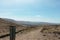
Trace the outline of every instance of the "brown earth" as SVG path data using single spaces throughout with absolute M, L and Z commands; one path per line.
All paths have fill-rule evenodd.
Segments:
M 10 28 L 10 26 L 16 26 L 16 31 L 17 31 L 27 28 L 25 27 L 24 27 L 21 25 L 16 24 L 8 21 L 6 21 L 0 18 L 0 37 L 2 35 L 9 34 Z
M 30 27 L 22 27 L 22 25 L 18 25 L 14 23 L 3 21 L 5 20 L 0 19 L 0 36 L 3 35 L 10 33 L 9 32 L 9 26 L 13 25 L 16 26 L 16 31 L 22 30 L 22 31 L 16 34 L 16 40 L 60 40 L 60 25 L 46 25 L 42 26 Z M 2 38 L 0 38 L 0 40 L 9 40 L 10 39 L 9 36 L 8 37 Z

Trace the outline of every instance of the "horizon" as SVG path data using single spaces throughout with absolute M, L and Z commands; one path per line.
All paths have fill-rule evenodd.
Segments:
M 12 19 L 20 21 L 25 21 L 38 22 L 42 22 L 55 23 L 60 23 L 60 0 L 0 0 L 0 18 L 5 18 Z
M 31 22 L 35 23 L 33 22 L 38 23 L 45 23 L 56 24 L 60 24 L 60 23 L 56 23 L 48 22 L 44 22 L 32 21 L 28 21 L 22 20 L 18 20 L 7 18 L 1 18 L 4 19 L 8 19 L 16 21 L 25 22 Z

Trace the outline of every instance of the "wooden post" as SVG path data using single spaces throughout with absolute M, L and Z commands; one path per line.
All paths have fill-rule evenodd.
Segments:
M 15 36 L 16 32 L 15 34 L 16 30 L 16 27 L 14 26 L 10 26 L 10 40 L 15 40 Z

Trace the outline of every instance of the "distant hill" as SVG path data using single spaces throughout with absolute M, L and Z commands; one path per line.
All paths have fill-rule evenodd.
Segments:
M 56 25 L 56 23 L 52 23 L 44 22 L 36 22 L 24 21 L 17 21 L 12 19 L 2 18 L 3 20 L 14 23 L 20 25 L 20 24 L 31 25 L 47 25 L 45 24 L 52 25 Z M 57 25 L 59 25 L 58 23 Z

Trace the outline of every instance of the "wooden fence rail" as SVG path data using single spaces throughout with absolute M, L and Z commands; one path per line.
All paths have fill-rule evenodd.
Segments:
M 15 40 L 15 38 L 16 34 L 25 30 L 27 29 L 20 30 L 16 32 L 16 27 L 14 26 L 10 26 L 10 33 L 5 35 L 0 36 L 0 38 L 4 38 L 10 36 L 10 40 Z
M 10 34 L 8 34 L 0 36 L 0 38 L 4 38 L 5 37 L 10 36 L 10 40 L 15 40 L 15 36 L 17 32 L 16 31 L 16 27 L 14 26 L 10 26 Z

